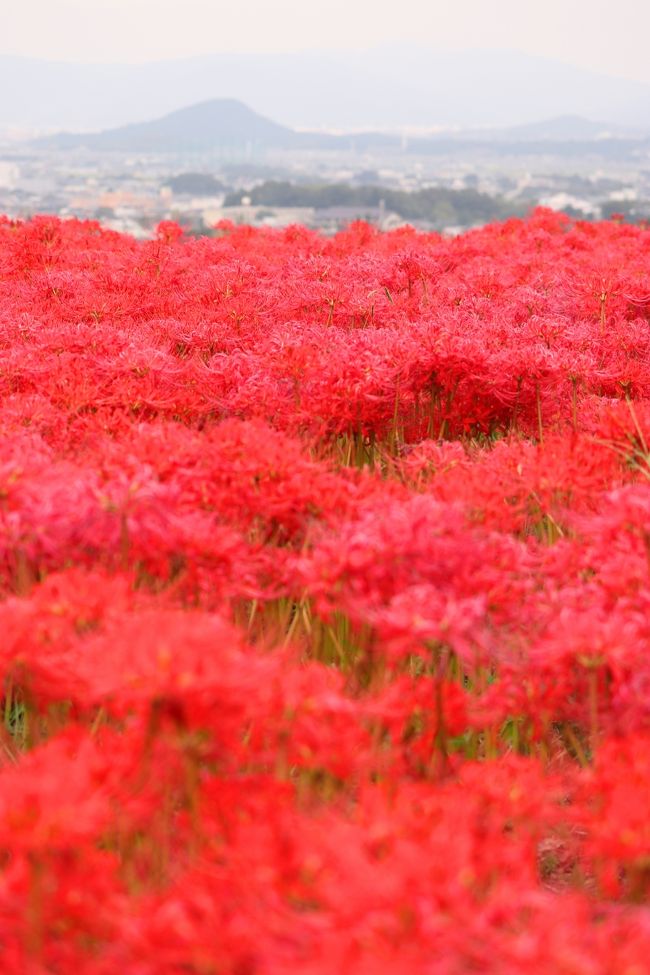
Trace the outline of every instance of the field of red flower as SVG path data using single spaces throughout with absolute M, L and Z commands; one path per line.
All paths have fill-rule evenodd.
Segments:
M 404 229 L 383 235 L 360 223 L 329 239 L 297 226 L 281 232 L 223 225 L 218 238 L 185 239 L 174 224 L 161 224 L 156 241 L 138 242 L 88 223 L 45 218 L 0 224 L 0 665 L 3 687 L 0 745 L 0 954 L 3 972 L 30 975 L 450 975 L 491 971 L 500 975 L 644 975 L 650 956 L 650 231 L 617 223 L 582 224 L 543 210 L 451 239 Z

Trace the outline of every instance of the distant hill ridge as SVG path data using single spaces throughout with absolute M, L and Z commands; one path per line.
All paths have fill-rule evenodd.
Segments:
M 42 144 L 64 148 L 86 147 L 99 150 L 141 151 L 162 152 L 178 149 L 191 150 L 208 150 L 219 145 L 243 149 L 250 143 L 270 148 L 291 148 L 299 143 L 298 133 L 257 113 L 236 99 L 227 98 L 207 100 L 173 112 L 152 121 L 131 124 L 95 133 L 62 133 L 36 141 Z
M 565 116 L 538 123 L 497 130 L 487 130 L 409 139 L 405 146 L 400 136 L 369 132 L 341 135 L 313 132 L 300 132 L 267 118 L 235 98 L 207 100 L 172 112 L 154 120 L 131 124 L 93 133 L 61 133 L 35 140 L 34 145 L 62 149 L 86 148 L 98 151 L 147 152 L 156 153 L 229 149 L 238 151 L 275 149 L 282 150 L 343 150 L 353 147 L 359 150 L 395 150 L 402 147 L 407 151 L 426 153 L 444 152 L 460 147 L 495 145 L 504 144 L 508 151 L 545 152 L 551 149 L 578 152 L 598 141 L 611 142 L 610 150 L 639 143 L 638 138 L 625 130 L 573 116 Z M 617 138 L 601 139 L 608 130 Z
M 588 140 L 606 138 L 638 138 L 643 134 L 632 127 L 588 119 L 581 116 L 569 114 L 550 118 L 542 121 L 509 127 L 501 132 L 504 137 L 510 139 L 571 140 Z

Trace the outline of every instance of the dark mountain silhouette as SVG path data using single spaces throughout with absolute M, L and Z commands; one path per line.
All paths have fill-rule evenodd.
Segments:
M 467 131 L 404 139 L 400 136 L 374 132 L 363 132 L 341 135 L 313 132 L 300 132 L 264 117 L 236 99 L 214 99 L 183 108 L 151 121 L 127 125 L 94 133 L 61 133 L 35 140 L 34 146 L 66 150 L 80 148 L 98 151 L 108 151 L 164 153 L 203 152 L 215 150 L 231 150 L 240 154 L 255 153 L 271 149 L 290 151 L 299 150 L 377 151 L 440 155 L 475 151 L 526 155 L 552 152 L 559 155 L 596 154 L 612 157 L 623 156 L 646 144 L 639 138 L 601 138 L 606 126 L 577 117 L 566 117 L 508 129 Z
M 326 135 L 316 137 L 298 132 L 272 121 L 235 99 L 213 99 L 183 108 L 151 121 L 127 125 L 95 133 L 62 133 L 36 140 L 38 144 L 64 149 L 83 147 L 100 151 L 178 152 L 187 151 L 205 151 L 220 147 L 241 150 L 252 149 L 328 147 L 334 138 Z

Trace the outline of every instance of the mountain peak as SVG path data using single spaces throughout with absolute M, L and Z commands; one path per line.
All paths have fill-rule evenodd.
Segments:
M 213 98 L 176 110 L 156 119 L 105 130 L 97 133 L 63 133 L 38 140 L 38 144 L 60 148 L 82 147 L 105 151 L 152 152 L 209 150 L 217 146 L 243 150 L 256 145 L 272 148 L 291 148 L 299 138 L 298 133 L 257 113 L 241 101 L 233 98 Z

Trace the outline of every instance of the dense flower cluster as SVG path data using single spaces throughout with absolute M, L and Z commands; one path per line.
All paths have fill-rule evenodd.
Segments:
M 403 229 L 385 235 L 359 223 L 329 240 L 298 226 L 280 232 L 223 225 L 214 239 L 185 239 L 175 224 L 161 224 L 155 241 L 139 242 L 82 222 L 0 220 L 0 851 L 0 954 L 5 972 L 45 975 L 452 975 L 482 971 L 510 975 L 642 975 L 650 957 L 650 231 L 617 223 L 582 224 L 541 209 L 525 221 L 510 221 L 450 239 Z

